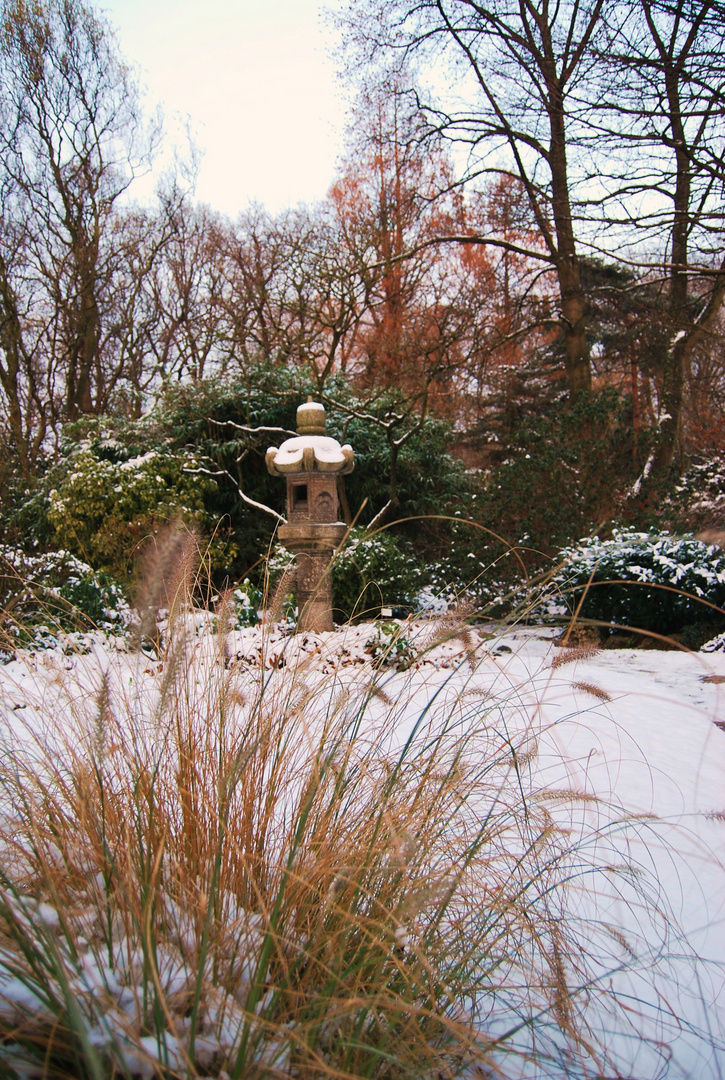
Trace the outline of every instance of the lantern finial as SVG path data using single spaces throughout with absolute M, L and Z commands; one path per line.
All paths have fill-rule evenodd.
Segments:
M 326 415 L 324 407 L 321 403 L 313 401 L 310 395 L 307 402 L 299 406 L 296 414 L 298 435 L 325 435 L 326 427 Z

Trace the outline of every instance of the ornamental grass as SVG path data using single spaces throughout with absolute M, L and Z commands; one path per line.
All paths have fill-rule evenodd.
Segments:
M 11 1078 L 301 1078 L 422 1078 L 607 1075 L 606 1048 L 587 1027 L 585 1009 L 604 989 L 587 963 L 591 937 L 565 916 L 567 894 L 596 866 L 552 815 L 546 792 L 533 787 L 529 766 L 536 754 L 535 724 L 517 692 L 508 698 L 485 695 L 470 682 L 476 660 L 464 657 L 461 670 L 422 677 L 372 664 L 327 675 L 300 663 L 244 666 L 229 653 L 223 598 L 212 628 L 192 606 L 198 587 L 188 551 L 176 579 L 163 581 L 171 610 L 156 652 L 105 653 L 95 662 L 48 674 L 26 719 L 17 714 L 4 730 L 0 772 L 0 1073 Z M 577 801 L 577 793 L 556 791 L 554 802 Z M 467 634 L 447 619 L 440 634 Z

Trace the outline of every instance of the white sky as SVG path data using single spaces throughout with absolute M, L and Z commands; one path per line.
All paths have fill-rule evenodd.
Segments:
M 329 51 L 334 35 L 323 23 L 319 0 L 99 0 L 99 5 L 117 31 L 125 61 L 138 65 L 148 90 L 148 105 L 162 104 L 170 131 L 179 130 L 178 118 L 188 116 L 196 143 L 203 152 L 197 187 L 197 198 L 234 217 L 253 200 L 272 210 L 323 198 L 333 178 L 336 159 L 341 148 L 345 114 L 344 100 Z

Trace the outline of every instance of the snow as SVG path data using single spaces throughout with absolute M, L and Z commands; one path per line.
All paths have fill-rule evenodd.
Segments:
M 351 454 L 351 447 L 346 444 L 343 448 L 333 437 L 318 435 L 305 435 L 291 438 L 282 443 L 279 449 L 270 447 L 267 453 L 275 455 L 274 460 L 275 466 L 282 471 L 291 471 L 300 467 L 303 459 L 305 449 L 313 449 L 316 462 L 331 466 L 344 466 L 348 460 L 345 451 Z
M 632 496 L 636 497 L 640 493 L 643 482 L 647 480 L 650 474 L 654 461 L 656 451 L 652 450 L 649 455 L 642 472 L 636 481 L 632 488 Z M 664 417 L 660 417 L 659 421 L 666 418 Z
M 132 471 L 140 469 L 149 464 L 157 459 L 159 455 L 156 450 L 150 450 L 144 454 L 129 459 L 121 463 L 116 467 L 121 471 Z
M 725 654 L 559 648 L 545 630 L 526 628 L 504 632 L 478 628 L 439 641 L 439 619 L 402 626 L 414 662 L 407 671 L 390 671 L 383 683 L 386 698 L 395 704 L 399 739 L 405 739 L 422 708 L 436 697 L 441 704 L 459 702 L 462 724 L 472 708 L 490 707 L 512 731 L 524 723 L 536 750 L 529 764 L 532 789 L 549 791 L 551 817 L 567 831 L 583 862 L 639 867 L 640 885 L 634 893 L 626 875 L 577 875 L 566 890 L 569 914 L 592 927 L 590 964 L 597 978 L 632 999 L 631 1030 L 620 1024 L 607 1038 L 624 1076 L 649 1080 L 660 1076 L 722 1080 L 725 1066 L 725 729 Z M 164 674 L 160 660 L 121 652 L 97 637 L 84 655 L 65 654 L 61 648 L 40 653 L 20 653 L 0 669 L 0 717 L 5 741 L 44 727 L 47 715 L 58 716 L 86 698 L 101 671 L 119 687 L 133 686 L 138 697 L 154 698 Z M 283 679 L 286 669 L 302 670 L 323 689 L 326 674 L 352 680 L 373 662 L 370 644 L 376 628 L 364 624 L 332 633 L 289 636 L 272 628 L 245 628 L 229 634 L 225 651 L 227 667 L 243 688 L 254 670 L 267 669 L 271 678 Z M 100 980 L 116 998 L 119 1017 L 126 1007 L 111 970 L 96 971 L 90 957 L 77 992 Z M 0 998 L 26 1008 L 38 1008 L 27 988 L 5 976 L 0 984 Z M 606 923 L 621 940 L 621 955 L 599 953 L 602 937 L 594 932 Z M 152 1074 L 138 1050 L 128 1047 L 127 1064 L 141 1075 Z M 171 956 L 159 962 L 171 980 L 180 961 Z M 45 904 L 38 914 L 50 929 L 58 915 Z M 142 1047 L 150 1062 L 159 1054 L 155 1043 Z M 197 620 L 198 649 L 203 649 L 204 622 Z M 166 1050 L 172 1059 L 181 1052 L 169 1040 Z M 602 1028 L 615 1021 L 602 1016 Z

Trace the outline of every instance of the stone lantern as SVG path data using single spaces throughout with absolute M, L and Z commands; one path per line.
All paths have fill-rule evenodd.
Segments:
M 297 632 L 333 630 L 330 563 L 332 555 L 345 535 L 347 526 L 338 520 L 339 506 L 337 487 L 338 477 L 351 472 L 354 467 L 354 453 L 349 445 L 340 446 L 337 440 L 326 435 L 326 417 L 324 405 L 309 400 L 297 409 L 297 436 L 287 440 L 278 448 L 269 448 L 266 454 L 267 468 L 272 475 L 283 477 L 287 484 L 287 523 L 279 527 L 277 535 L 286 547 L 295 553 L 297 566 L 297 591 L 299 615 Z

